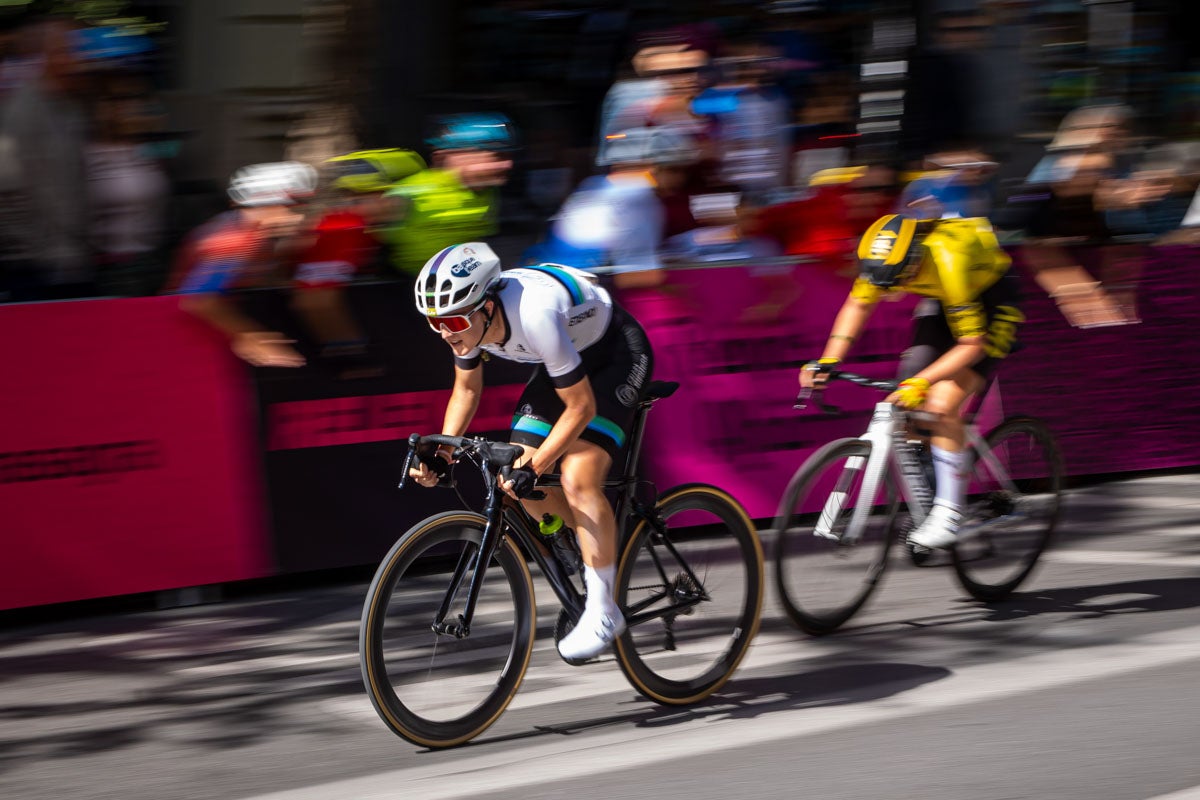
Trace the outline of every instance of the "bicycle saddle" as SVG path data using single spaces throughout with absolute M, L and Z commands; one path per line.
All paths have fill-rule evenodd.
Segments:
M 644 389 L 642 393 L 643 399 L 655 400 L 665 398 L 671 396 L 680 386 L 679 382 L 669 381 L 651 381 Z

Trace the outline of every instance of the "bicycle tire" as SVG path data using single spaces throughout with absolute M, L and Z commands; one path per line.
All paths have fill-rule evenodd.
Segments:
M 617 600 L 629 620 L 631 611 L 662 612 L 664 600 L 674 598 L 695 604 L 629 626 L 616 642 L 615 656 L 623 673 L 636 690 L 657 703 L 674 706 L 700 702 L 721 688 L 737 670 L 759 628 L 764 590 L 763 551 L 755 527 L 742 506 L 724 491 L 701 483 L 678 486 L 662 496 L 655 507 L 655 516 L 664 522 L 665 538 L 645 519 L 640 520 L 623 546 L 617 580 Z M 680 527 L 671 528 L 673 518 Z M 711 649 L 710 656 L 699 655 Z
M 867 529 L 857 542 L 824 538 L 815 534 L 820 515 L 844 473 L 850 482 L 845 488 L 845 497 L 861 488 L 862 468 L 856 478 L 839 465 L 853 458 L 867 459 L 873 446 L 865 440 L 847 438 L 829 442 L 810 456 L 796 471 L 781 497 L 774 523 L 775 537 L 775 578 L 781 605 L 792 624 L 814 637 L 834 632 L 860 611 L 877 588 L 887 568 L 890 550 L 896 540 L 899 499 L 890 472 L 885 471 L 881 490 L 884 501 L 867 520 Z M 831 533 L 848 521 L 856 502 L 844 501 L 829 529 Z
M 432 516 L 406 532 L 384 557 L 369 587 L 360 626 L 360 665 L 367 694 L 383 722 L 396 734 L 415 744 L 431 748 L 453 747 L 478 736 L 498 719 L 518 691 L 532 654 L 536 628 L 533 582 L 525 559 L 509 536 L 503 537 L 486 572 L 469 635 L 462 639 L 434 633 L 430 627 L 450 585 L 448 571 L 473 545 L 477 549 L 487 520 L 476 513 L 453 511 Z M 454 622 L 466 598 L 472 566 L 462 584 L 447 619 Z M 478 681 L 474 677 L 487 668 L 488 655 L 500 674 Z M 472 704 L 466 693 L 477 686 L 482 698 Z M 414 687 L 405 683 L 401 694 L 400 683 L 412 677 Z M 432 656 L 419 648 L 429 646 Z
M 1019 498 L 990 484 L 996 481 L 981 473 L 981 460 L 972 452 L 970 462 L 972 477 L 968 492 L 968 503 L 958 543 L 952 550 L 952 560 L 959 582 L 972 597 L 984 602 L 997 602 L 1007 597 L 1030 577 L 1051 540 L 1061 511 L 1063 472 L 1062 455 L 1054 436 L 1042 421 L 1031 417 L 1014 417 L 1004 421 L 985 437 L 986 444 L 1008 471 L 1021 473 L 1010 477 L 1022 491 Z M 1033 529 L 1022 533 L 1015 529 L 1022 519 L 1033 519 Z M 1027 436 L 1032 446 L 1019 447 L 1013 443 L 1014 437 Z

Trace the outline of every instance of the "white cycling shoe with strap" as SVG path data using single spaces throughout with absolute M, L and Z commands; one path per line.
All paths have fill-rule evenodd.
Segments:
M 626 627 L 624 617 L 615 603 L 605 603 L 601 602 L 586 606 L 576 626 L 558 642 L 558 649 L 561 656 L 568 661 L 576 661 L 589 659 L 598 655 L 610 647 L 617 637 L 623 633 Z
M 931 549 L 948 549 L 954 546 L 958 539 L 957 534 L 962 521 L 962 513 L 946 505 L 935 502 L 929 514 L 918 528 L 909 535 L 908 540 L 912 544 Z

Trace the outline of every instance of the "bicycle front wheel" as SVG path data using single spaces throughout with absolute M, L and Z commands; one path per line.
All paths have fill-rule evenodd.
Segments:
M 985 602 L 995 602 L 1011 594 L 1031 574 L 1052 536 L 1060 511 L 1063 467 L 1059 449 L 1052 434 L 1041 421 L 1027 417 L 1008 419 L 987 435 L 984 449 L 970 452 L 971 476 L 967 491 L 967 506 L 952 555 L 955 569 L 961 584 L 970 595 Z
M 391 549 L 377 571 L 369 588 L 360 627 L 360 661 L 365 686 L 378 715 L 393 732 L 413 743 L 433 748 L 454 746 L 470 740 L 492 725 L 515 695 L 530 660 L 536 626 L 532 579 L 525 561 L 509 537 L 503 537 L 486 569 L 480 563 L 480 546 L 486 519 L 475 513 L 449 512 L 433 516 L 408 531 Z M 484 577 L 470 629 L 464 636 L 435 632 L 432 627 L 445 603 L 444 622 L 457 623 L 463 611 L 471 581 L 481 571 Z
M 890 549 L 894 541 L 899 501 L 889 474 L 885 471 L 872 498 L 864 495 L 865 466 L 872 445 L 859 439 L 844 439 L 831 442 L 812 455 L 793 476 L 781 499 L 774 525 L 776 533 L 775 577 L 781 603 L 789 619 L 802 630 L 813 635 L 824 635 L 837 629 L 862 608 L 878 584 L 886 568 Z M 867 511 L 857 536 L 849 529 L 854 510 L 865 503 Z
M 758 629 L 763 595 L 763 553 L 754 525 L 735 499 L 715 487 L 696 484 L 674 488 L 659 500 L 650 518 L 640 520 L 623 548 L 617 580 L 617 600 L 626 616 L 628 629 L 616 642 L 616 657 L 622 671 L 636 689 L 654 701 L 671 706 L 698 702 L 718 690 L 734 674 Z

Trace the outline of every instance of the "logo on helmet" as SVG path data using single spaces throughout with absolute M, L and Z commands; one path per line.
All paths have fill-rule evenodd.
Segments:
M 482 264 L 475 258 L 471 257 L 464 260 L 453 266 L 450 271 L 453 276 L 463 278 L 468 276 Z
M 881 230 L 877 234 L 871 244 L 869 257 L 873 259 L 879 259 L 883 260 L 888 258 L 895 246 L 897 237 L 896 233 L 886 230 Z

